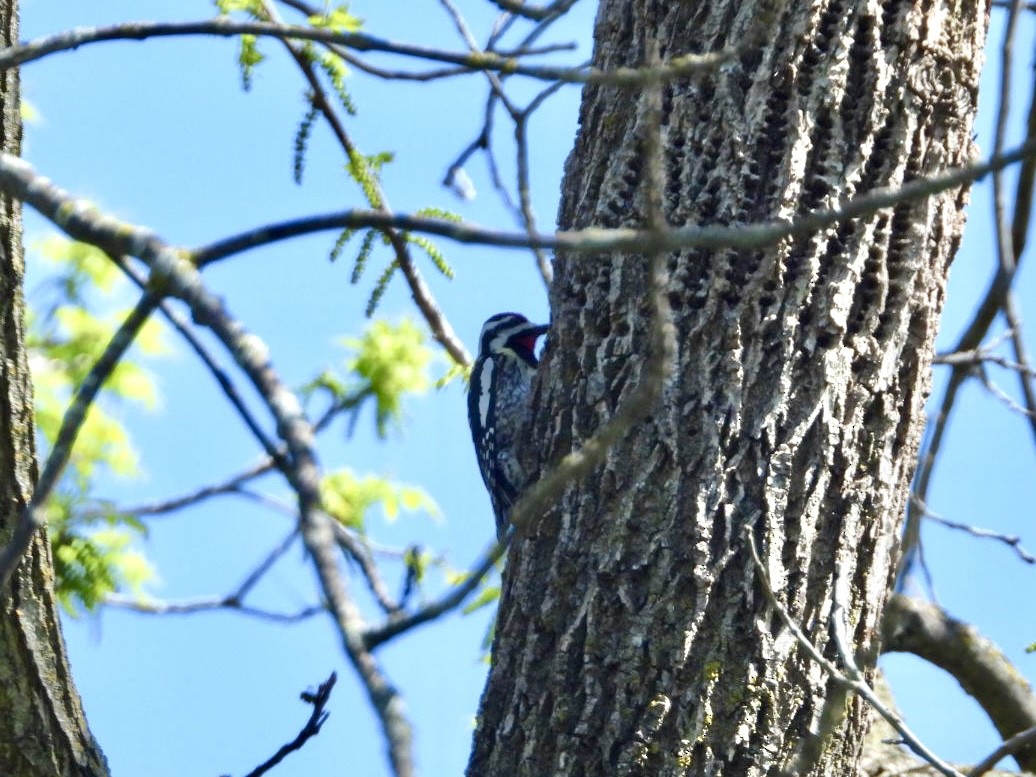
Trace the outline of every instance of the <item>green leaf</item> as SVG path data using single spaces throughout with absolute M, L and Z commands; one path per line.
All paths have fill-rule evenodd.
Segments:
M 372 291 L 365 309 L 365 315 L 369 318 L 373 315 L 385 293 L 392 278 L 399 267 L 398 261 L 392 261 L 385 269 L 379 277 Z
M 255 67 L 266 58 L 259 50 L 256 35 L 242 34 L 240 38 L 240 47 L 238 59 L 241 73 L 243 91 L 251 91 Z
M 55 591 L 63 608 L 72 616 L 95 609 L 108 594 L 121 589 L 140 594 L 144 585 L 156 575 L 149 561 L 134 547 L 134 540 L 144 532 L 137 529 L 139 521 L 110 511 L 90 514 L 80 511 L 80 497 L 64 490 L 53 497 L 48 508 L 48 520 L 56 577 Z M 105 524 L 99 528 L 92 528 L 98 522 Z
M 484 587 L 475 598 L 470 601 L 462 610 L 464 614 L 470 614 L 498 600 L 500 596 L 500 590 L 499 586 L 494 585 Z
M 310 16 L 308 22 L 315 27 L 331 29 L 337 32 L 350 33 L 361 31 L 363 23 L 361 19 L 349 13 L 347 9 L 347 4 L 343 3 L 325 14 Z
M 453 269 L 448 265 L 442 252 L 432 240 L 426 236 L 406 233 L 406 237 L 407 241 L 422 248 L 431 259 L 436 267 L 446 278 L 453 279 L 454 275 Z
M 379 436 L 385 437 L 389 422 L 400 421 L 402 410 L 402 399 L 405 393 L 425 393 L 429 387 L 428 367 L 432 354 L 425 344 L 424 331 L 408 319 L 403 319 L 397 326 L 385 321 L 376 321 L 366 330 L 361 338 L 346 338 L 342 342 L 355 353 L 346 366 L 360 381 L 359 389 L 374 396 L 376 401 L 376 422 Z
M 221 14 L 227 15 L 237 11 L 243 11 L 257 18 L 265 18 L 261 0 L 216 0 L 215 4 Z
M 296 133 L 294 145 L 293 175 L 295 183 L 300 185 L 302 182 L 306 152 L 310 135 L 318 114 L 316 107 L 310 104 L 306 114 L 300 123 Z
M 402 489 L 421 490 L 411 486 L 403 486 L 381 477 L 370 475 L 359 477 L 350 469 L 344 468 L 326 475 L 321 485 L 321 495 L 324 509 L 340 523 L 361 533 L 365 532 L 367 515 L 372 508 L 380 507 L 387 520 L 391 522 L 397 519 L 401 505 L 409 512 L 417 511 L 406 506 L 400 496 Z M 422 493 L 423 497 L 420 504 L 437 513 L 438 509 L 431 497 Z
M 321 67 L 331 84 L 344 110 L 351 116 L 356 116 L 357 110 L 352 98 L 345 85 L 345 81 L 349 74 L 349 70 L 345 61 L 342 57 L 332 51 L 325 51 L 317 60 L 317 64 Z

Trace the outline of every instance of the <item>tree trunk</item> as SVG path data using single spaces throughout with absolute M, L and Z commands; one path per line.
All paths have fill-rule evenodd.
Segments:
M 657 408 L 612 449 L 594 475 L 575 485 L 510 550 L 490 672 L 468 771 L 470 775 L 756 775 L 788 769 L 819 775 L 853 775 L 869 719 L 864 701 L 839 695 L 825 672 L 802 651 L 765 598 L 744 537 L 749 526 L 777 596 L 823 654 L 840 664 L 831 633 L 834 599 L 844 602 L 856 659 L 870 669 L 877 654 L 878 622 L 895 570 L 897 536 L 922 427 L 934 339 L 948 267 L 960 240 L 966 192 L 960 189 L 758 250 L 690 250 L 668 256 L 670 300 L 679 343 L 675 371 Z M 744 45 L 743 53 L 711 74 L 667 83 L 663 96 L 662 144 L 666 169 L 665 212 L 670 225 L 732 225 L 795 216 L 879 187 L 899 185 L 968 161 L 988 8 L 965 0 L 790 0 L 701 0 L 693 2 L 603 0 L 596 24 L 596 67 L 642 66 L 650 43 L 666 58 Z M 549 351 L 541 369 L 533 452 L 545 469 L 593 435 L 634 389 L 644 366 L 649 312 L 644 255 L 559 255 L 556 261 Z M 560 227 L 644 225 L 642 95 L 615 86 L 585 88 L 580 131 L 567 168 Z
M 105 761 L 87 727 L 80 702 L 69 672 L 52 589 L 52 565 L 46 536 L 39 532 L 11 582 L 10 590 L 0 592 L 0 773 L 6 777 L 89 777 L 109 774 Z M 0 548 L 7 544 L 19 515 L 31 496 L 36 475 L 32 393 L 23 339 L 24 300 L 21 292 L 24 269 L 21 242 L 21 205 L 7 197 L 0 198 L 0 430 Z M 0 72 L 0 144 L 6 153 L 19 153 L 21 133 L 17 70 Z M 0 0 L 0 46 L 10 46 L 18 41 L 17 6 L 15 0 Z

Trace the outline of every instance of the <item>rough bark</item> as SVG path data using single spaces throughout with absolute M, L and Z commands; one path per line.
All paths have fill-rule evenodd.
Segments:
M 80 701 L 69 672 L 52 589 L 52 567 L 47 539 L 40 533 L 14 577 L 9 591 L 0 592 L 0 773 L 6 777 L 82 777 L 108 775 L 107 765 L 86 725 Z M 32 393 L 23 339 L 24 306 L 22 284 L 24 268 L 21 244 L 21 204 L 0 196 L 0 545 L 7 543 L 18 515 L 30 498 L 36 474 L 33 434 Z M 7 153 L 19 152 L 21 132 L 17 70 L 0 72 L 0 144 Z M 0 0 L 0 45 L 9 46 L 18 41 L 15 0 Z
M 488 683 L 483 698 L 468 775 L 771 775 L 793 764 L 811 774 L 853 774 L 869 718 L 862 700 L 842 697 L 784 629 L 765 599 L 746 549 L 743 529 L 750 526 L 770 579 L 788 611 L 829 658 L 838 659 L 829 631 L 838 575 L 857 659 L 870 668 L 877 651 L 879 617 L 895 571 L 896 539 L 920 435 L 934 339 L 947 270 L 960 239 L 966 192 L 958 190 L 756 251 L 696 250 L 670 255 L 670 300 L 679 337 L 677 364 L 659 407 L 614 447 L 593 477 L 573 486 L 510 551 Z M 594 64 L 603 68 L 642 65 L 649 41 L 657 41 L 664 58 L 752 43 L 716 73 L 665 85 L 662 136 L 666 169 L 665 208 L 669 224 L 733 224 L 794 216 L 879 187 L 893 186 L 970 161 L 970 136 L 988 8 L 965 0 L 707 0 L 694 2 L 603 0 L 597 19 Z M 590 437 L 635 387 L 644 363 L 648 316 L 645 256 L 557 256 L 553 288 L 551 344 L 542 369 L 533 454 L 545 468 Z M 567 166 L 560 227 L 643 225 L 643 96 L 615 87 L 585 88 L 579 136 Z

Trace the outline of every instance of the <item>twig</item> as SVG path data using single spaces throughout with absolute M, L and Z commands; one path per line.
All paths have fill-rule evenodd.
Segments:
M 991 753 L 968 772 L 967 777 L 979 777 L 992 769 L 1003 758 L 1014 755 L 1019 751 L 1036 743 L 1036 726 L 1033 726 L 1011 737 L 1002 743 Z
M 187 343 L 214 377 L 222 392 L 277 468 L 282 470 L 286 465 L 281 452 L 262 428 L 255 416 L 247 406 L 230 377 L 216 357 L 196 334 L 188 320 L 166 302 L 162 300 L 157 307 L 166 319 Z M 133 267 L 121 256 L 109 255 L 110 259 L 142 290 L 147 289 L 147 279 Z
M 1001 77 L 994 145 L 994 155 L 1002 153 L 1006 140 L 1007 127 L 1010 110 L 1011 78 L 1014 44 L 1017 33 L 1017 24 L 1022 5 L 1021 0 L 1013 0 L 1008 16 L 1001 51 Z M 1020 247 L 1014 245 L 1014 236 L 1008 220 L 1001 170 L 993 173 L 993 190 L 994 218 L 997 253 L 1000 271 L 1007 279 L 1008 288 L 1017 269 L 1021 254 Z M 1019 316 L 1009 287 L 1002 298 L 1002 309 L 1010 328 L 1012 345 L 1016 360 L 1023 365 L 1027 365 L 1028 357 L 1025 350 Z M 1025 372 L 1019 372 L 1018 376 L 1032 433 L 1036 440 L 1036 394 L 1030 377 Z
M 336 673 L 332 672 L 328 679 L 320 685 L 315 693 L 305 692 L 301 694 L 301 699 L 314 707 L 309 719 L 294 740 L 284 745 L 268 760 L 249 773 L 245 777 L 260 777 L 282 761 L 289 754 L 300 749 L 311 738 L 319 733 L 322 726 L 329 716 L 325 709 L 330 697 L 331 692 L 336 681 Z
M 1017 413 L 1026 418 L 1030 423 L 1030 427 L 1036 420 L 1036 410 L 1032 410 L 1027 406 L 1023 406 L 1014 400 L 1010 395 L 991 380 L 986 370 L 980 368 L 976 374 L 983 386 L 992 396 L 1003 404 L 1011 411 Z M 1030 371 L 1027 365 L 1022 372 Z
M 988 363 L 1013 371 L 1022 371 L 1036 377 L 1036 371 L 1032 367 L 1028 367 L 991 351 L 989 347 L 984 347 L 966 351 L 938 354 L 933 359 L 933 365 L 964 366 L 976 368 Z
M 225 494 L 236 494 L 247 493 L 242 488 L 246 483 L 271 471 L 275 467 L 270 459 L 265 460 L 223 481 L 198 488 L 192 492 L 160 501 L 119 508 L 117 512 L 137 516 L 162 515 L 186 508 L 212 497 Z
M 544 101 L 564 85 L 560 81 L 548 87 L 533 99 L 525 109 L 519 110 L 506 95 L 501 78 L 492 73 L 486 73 L 491 89 L 485 111 L 485 119 L 481 133 L 450 168 L 446 178 L 447 185 L 453 181 L 460 163 L 477 148 L 483 148 L 492 160 L 491 139 L 492 118 L 497 101 L 505 107 L 514 124 L 517 188 L 520 206 L 516 210 L 519 221 L 529 236 L 536 234 L 536 221 L 532 206 L 530 194 L 527 133 L 528 120 Z M 480 53 L 480 49 L 463 16 L 451 0 L 439 0 L 453 20 L 461 36 L 473 53 Z M 553 274 L 549 261 L 541 249 L 534 247 L 531 250 L 544 283 L 549 288 Z M 495 174 L 495 165 L 493 163 L 494 181 L 508 206 L 513 206 L 510 198 Z
M 963 531 L 975 537 L 995 540 L 1004 544 L 1013 549 L 1020 559 L 1030 564 L 1036 564 L 1036 557 L 1029 553 L 1021 544 L 1021 537 L 1014 535 L 1009 535 L 982 528 L 966 523 L 954 521 L 934 513 L 917 497 L 911 497 L 918 502 L 918 508 L 926 519 L 932 520 L 948 528 Z
M 510 14 L 534 20 L 544 20 L 562 14 L 574 5 L 577 0 L 556 0 L 552 3 L 541 6 L 530 5 L 520 0 L 489 0 L 495 5 Z
M 291 622 L 303 619 L 319 612 L 323 612 L 326 608 L 308 608 L 298 613 L 288 615 L 275 613 L 244 605 L 244 600 L 254 587 L 271 568 L 276 561 L 281 558 L 298 536 L 299 532 L 297 526 L 264 557 L 233 592 L 223 597 L 212 597 L 175 603 L 169 602 L 161 602 L 146 598 L 109 595 L 105 600 L 105 604 L 153 614 L 182 614 L 214 609 L 234 609 L 246 614 L 282 622 Z
M 993 0 L 992 5 L 994 8 L 1009 9 L 1013 6 L 1013 0 Z M 1036 2 L 1028 2 L 1023 5 L 1026 11 L 1036 12 Z
M 820 652 L 776 597 L 758 553 L 750 526 L 746 526 L 744 534 L 756 572 L 767 600 L 775 610 L 787 629 L 810 657 L 821 666 L 831 679 L 841 686 L 862 696 L 900 735 L 908 746 L 921 758 L 947 777 L 965 777 L 961 773 L 938 757 L 914 735 L 899 715 L 886 706 L 866 682 L 852 659 L 848 644 L 843 644 L 846 624 L 832 621 L 832 635 L 842 655 L 843 662 L 847 662 L 847 672 L 843 672 Z M 832 611 L 832 620 L 837 610 Z
M 381 645 L 415 627 L 435 619 L 461 605 L 478 586 L 494 565 L 505 553 L 508 544 L 496 542 L 470 573 L 462 583 L 436 601 L 411 614 L 405 615 L 391 616 L 380 626 L 368 628 L 364 635 L 364 640 L 369 650 L 373 650 Z
M 243 604 L 227 597 L 204 597 L 179 601 L 165 601 L 148 598 L 141 598 L 119 594 L 108 594 L 104 600 L 104 605 L 149 615 L 185 615 L 218 610 L 230 610 L 243 615 L 280 624 L 289 624 L 296 623 L 327 612 L 327 606 L 310 606 L 293 613 L 279 613 Z
M 338 545 L 343 548 L 359 567 L 375 600 L 385 613 L 391 614 L 401 610 L 401 604 L 391 596 L 382 579 L 379 571 L 363 541 L 335 520 L 332 524 Z
M 997 314 L 1004 309 L 1015 272 L 1004 264 L 1001 257 L 989 287 L 952 352 L 970 352 L 979 348 Z M 955 367 L 950 376 L 926 445 L 922 450 L 916 475 L 914 491 L 923 500 L 927 499 L 927 493 L 944 434 L 954 407 L 958 391 L 966 377 L 963 367 Z M 1030 155 L 1022 159 L 1015 196 L 1015 212 L 1009 240 L 1015 258 L 1020 257 L 1027 238 L 1036 172 L 1036 157 Z M 919 544 L 920 517 L 910 508 L 905 525 L 899 576 L 901 582 L 913 559 L 913 549 Z M 1009 86 L 1002 80 L 996 143 L 1002 148 L 1007 104 L 1004 95 Z M 1036 138 L 1036 81 L 1034 81 L 1028 116 L 1027 138 Z M 997 227 L 998 247 L 1008 243 L 1003 226 L 1003 220 L 998 214 Z M 995 189 L 995 206 L 999 215 L 1004 209 Z M 1011 0 L 1005 7 L 1012 7 L 1012 18 L 1016 17 L 1017 0 Z M 1030 387 L 1023 385 L 1027 400 L 1031 405 L 1033 398 Z M 1009 56 L 1012 36 L 1005 34 L 1005 43 Z M 1004 63 L 1005 77 L 1010 68 L 1009 62 Z M 1025 354 L 1020 344 L 1016 348 L 1016 353 Z
M 433 70 L 421 71 L 392 70 L 375 66 L 343 47 L 332 43 L 322 43 L 327 49 L 358 69 L 370 75 L 387 80 L 405 80 L 423 82 L 463 75 L 469 75 L 472 71 L 470 67 L 460 66 L 441 68 Z M 536 48 L 521 46 L 511 51 L 496 53 L 513 57 L 521 57 L 575 50 L 575 43 L 560 43 Z M 321 15 L 321 9 L 298 0 L 280 0 L 282 4 L 297 10 L 307 18 Z

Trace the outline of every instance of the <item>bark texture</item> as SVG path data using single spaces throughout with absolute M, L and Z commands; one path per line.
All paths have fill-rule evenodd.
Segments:
M 6 777 L 89 777 L 108 774 L 107 765 L 86 725 L 80 701 L 69 672 L 52 589 L 52 566 L 47 539 L 40 533 L 12 580 L 10 591 L 0 591 L 0 773 Z M 0 544 L 6 544 L 19 514 L 31 496 L 36 475 L 32 392 L 24 345 L 23 330 L 24 310 L 20 204 L 0 196 Z M 0 72 L 0 143 L 5 152 L 18 154 L 21 135 L 17 70 Z M 0 46 L 10 46 L 18 41 L 16 1 L 0 0 Z
M 853 775 L 869 718 L 863 701 L 833 693 L 828 677 L 801 650 L 765 600 L 745 545 L 744 527 L 751 527 L 770 580 L 790 613 L 828 657 L 838 658 L 830 630 L 835 596 L 847 606 L 848 628 L 859 663 L 870 667 L 877 652 L 879 617 L 895 571 L 896 539 L 921 432 L 932 350 L 947 270 L 961 236 L 966 191 L 957 190 L 760 250 L 687 251 L 669 256 L 670 301 L 680 338 L 676 369 L 658 408 L 615 446 L 594 476 L 576 485 L 510 550 L 494 648 L 468 775 L 762 775 L 793 767 L 816 775 Z M 666 172 L 665 209 L 671 225 L 749 223 L 836 206 L 841 199 L 967 163 L 988 8 L 970 0 L 603 0 L 597 17 L 595 66 L 642 66 L 649 41 L 656 41 L 664 58 L 748 44 L 737 58 L 711 74 L 669 83 L 664 87 L 662 135 Z M 546 468 L 594 434 L 636 385 L 644 363 L 648 316 L 645 256 L 557 256 L 549 350 L 542 365 L 532 455 Z M 643 225 L 643 96 L 613 86 L 585 88 L 579 135 L 567 166 L 560 227 Z

